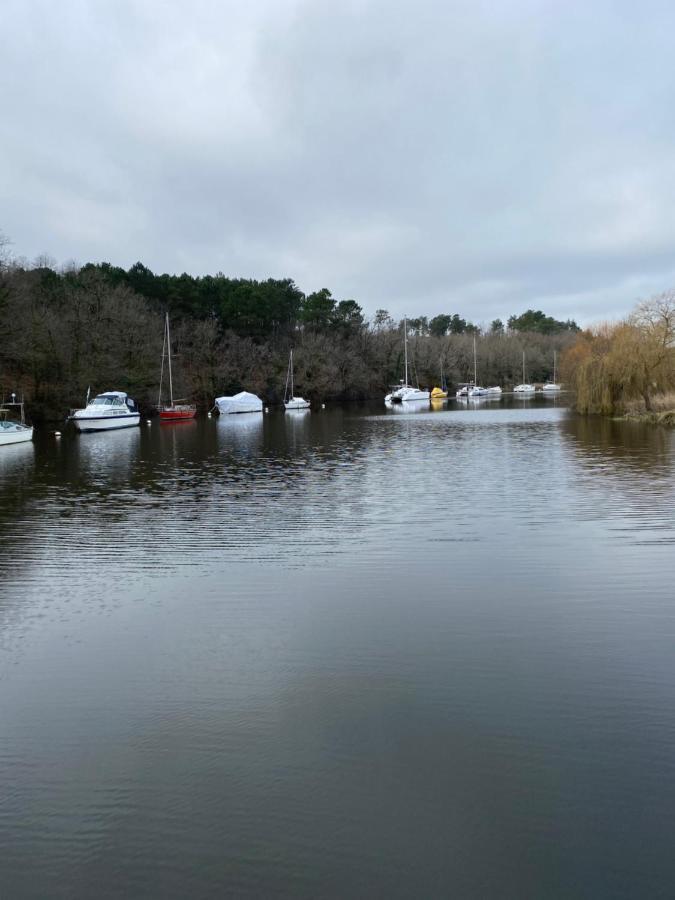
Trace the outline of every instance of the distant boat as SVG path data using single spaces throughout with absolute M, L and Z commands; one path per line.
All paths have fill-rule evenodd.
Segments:
M 430 399 L 430 392 L 419 388 L 419 384 L 415 388 L 408 383 L 408 358 L 407 325 L 407 318 L 404 316 L 404 357 L 405 381 L 401 383 L 399 387 L 393 388 L 385 397 L 385 404 L 420 401 L 425 401 Z
M 525 351 L 523 351 L 522 356 L 522 363 L 523 383 L 520 384 L 514 387 L 514 393 L 529 394 L 534 394 L 536 390 L 535 386 L 525 381 Z
M 109 391 L 96 396 L 90 403 L 88 399 L 90 391 L 87 391 L 87 402 L 85 408 L 73 411 L 68 418 L 78 431 L 85 432 L 118 429 L 128 427 L 138 426 L 140 422 L 140 413 L 134 400 L 124 392 L 118 391 Z
M 471 398 L 479 397 L 487 395 L 489 389 L 479 386 L 477 383 L 477 364 L 476 341 L 475 335 L 474 333 L 473 342 L 474 372 L 474 380 L 473 385 L 468 388 L 467 396 Z
M 23 400 L 19 402 L 12 402 L 0 405 L 0 446 L 25 442 L 32 440 L 33 434 L 33 427 L 25 425 L 24 408 Z M 20 411 L 20 423 L 6 418 L 9 411 L 7 407 L 18 407 Z
M 293 349 L 290 350 L 289 363 L 284 398 L 284 405 L 286 410 L 308 409 L 310 406 L 310 402 L 301 397 L 294 396 L 293 369 Z
M 487 388 L 487 394 L 490 395 L 501 395 L 502 393 L 502 388 L 499 386 L 495 386 Z
M 440 379 L 441 387 L 434 387 L 431 392 L 430 397 L 431 400 L 439 400 L 446 399 L 448 396 L 447 384 L 444 376 L 443 367 L 443 361 L 441 358 L 440 363 Z
M 231 396 L 223 396 L 215 399 L 215 405 L 221 415 L 245 413 L 262 413 L 263 409 L 263 404 L 261 399 L 252 393 L 243 391 Z
M 561 387 L 556 381 L 556 352 L 554 349 L 553 360 L 553 381 L 548 381 L 543 385 L 542 390 L 544 392 L 557 392 L 561 391 Z
M 196 414 L 196 405 L 183 402 L 174 402 L 173 393 L 171 357 L 171 344 L 168 311 L 165 316 L 164 338 L 160 376 L 159 391 L 157 409 L 158 407 L 160 422 L 167 422 L 184 421 L 194 418 Z M 169 395 L 169 405 L 162 405 L 162 385 L 165 357 L 168 361 Z

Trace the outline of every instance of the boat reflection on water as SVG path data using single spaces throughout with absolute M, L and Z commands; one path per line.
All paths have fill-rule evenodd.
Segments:
M 298 424 L 297 423 L 305 421 L 309 419 L 311 412 L 309 408 L 300 408 L 286 408 L 286 414 L 285 421 Z
M 399 403 L 385 402 L 385 406 L 389 412 L 390 411 L 400 414 L 404 414 L 424 412 L 428 412 L 430 409 L 430 404 L 429 399 L 423 399 L 421 400 L 408 400 Z
M 460 409 L 475 409 L 481 407 L 500 403 L 502 396 L 501 394 L 483 394 L 481 395 L 456 397 L 455 402 Z
M 35 459 L 35 448 L 33 442 L 24 442 L 16 444 L 4 446 L 0 455 L 0 477 L 12 479 L 28 471 L 32 472 Z
M 264 416 L 260 414 L 222 415 L 217 418 L 216 429 L 219 447 L 223 449 L 230 448 L 249 451 L 259 449 L 262 443 L 264 428 Z
M 111 431 L 85 432 L 79 433 L 76 438 L 69 443 L 69 452 L 78 468 L 96 480 L 108 480 L 112 477 L 128 477 L 134 462 L 140 454 L 142 430 L 137 427 L 118 429 Z
M 542 391 L 536 396 L 547 402 L 547 406 L 560 407 L 568 406 L 569 402 L 566 398 L 560 396 L 563 392 L 561 390 L 555 391 Z

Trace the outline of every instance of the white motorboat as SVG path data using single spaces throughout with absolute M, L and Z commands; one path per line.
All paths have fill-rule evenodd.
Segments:
M 456 391 L 456 399 L 464 399 L 469 396 L 469 392 L 473 386 L 472 384 L 465 384 Z
M 118 429 L 127 427 L 138 426 L 140 422 L 140 413 L 134 400 L 124 392 L 118 391 L 109 391 L 96 396 L 92 401 L 88 401 L 85 408 L 73 411 L 69 418 L 78 431 L 85 432 Z
M 33 436 L 33 427 L 12 421 L 7 421 L 4 417 L 0 419 L 0 446 L 31 441 Z
M 553 381 L 548 381 L 542 386 L 542 391 L 548 393 L 561 391 L 561 385 L 557 383 L 556 374 L 556 363 L 557 361 L 556 356 L 556 352 L 554 349 L 553 366 Z
M 244 413 L 262 413 L 263 409 L 263 404 L 261 399 L 254 394 L 246 391 L 242 391 L 234 395 L 215 398 L 215 405 L 221 415 Z
M 490 395 L 501 395 L 502 393 L 502 388 L 499 386 L 495 386 L 487 388 L 487 394 Z
M 514 386 L 514 393 L 525 394 L 534 394 L 536 391 L 536 387 L 532 384 L 526 382 L 525 373 L 525 351 L 522 352 L 522 367 L 523 381 L 521 384 Z
M 310 406 L 310 402 L 301 397 L 294 396 L 293 371 L 293 351 L 291 348 L 289 359 L 289 365 L 287 373 L 287 377 L 284 398 L 284 405 L 286 410 L 291 410 L 308 409 Z
M 475 397 L 485 396 L 489 393 L 488 389 L 480 386 L 474 385 L 468 392 L 468 396 L 472 398 Z
M 385 404 L 408 402 L 424 401 L 430 399 L 430 392 L 419 388 L 419 384 L 415 388 L 408 383 L 408 352 L 407 329 L 407 317 L 404 317 L 404 358 L 405 380 L 401 382 L 399 387 L 395 389 L 385 396 Z
M 19 402 L 15 402 L 16 395 L 12 394 L 12 402 L 0 404 L 0 446 L 21 443 L 31 441 L 33 437 L 33 427 L 25 425 L 24 408 L 23 399 Z M 20 422 L 6 419 L 9 411 L 9 407 L 18 407 L 20 414 Z

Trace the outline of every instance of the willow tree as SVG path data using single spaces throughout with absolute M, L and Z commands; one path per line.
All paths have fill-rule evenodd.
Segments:
M 579 411 L 587 413 L 613 414 L 622 411 L 628 402 L 641 398 L 647 411 L 651 411 L 654 397 L 675 387 L 675 292 L 669 292 L 640 303 L 628 319 L 614 325 L 607 325 L 582 333 L 563 357 L 563 371 L 566 380 L 576 391 L 576 406 Z
M 617 348 L 623 359 L 623 369 L 626 373 L 632 390 L 641 396 L 648 411 L 652 410 L 652 398 L 654 394 L 663 393 L 675 386 L 675 291 L 670 291 L 639 304 L 628 321 L 629 332 L 623 336 L 623 345 Z

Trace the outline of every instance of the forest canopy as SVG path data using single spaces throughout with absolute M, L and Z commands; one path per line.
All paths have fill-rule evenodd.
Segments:
M 6 242 L 0 242 L 0 390 L 23 392 L 35 415 L 62 416 L 69 408 L 80 404 L 87 390 L 123 389 L 148 407 L 156 402 L 164 313 L 171 315 L 175 376 L 179 392 L 208 409 L 217 395 L 248 388 L 272 403 L 282 398 L 289 348 L 295 347 L 296 389 L 313 399 L 353 399 L 380 396 L 403 376 L 403 325 L 382 308 L 368 321 L 360 304 L 353 298 L 336 299 L 328 288 L 305 294 L 291 278 L 259 280 L 229 277 L 221 273 L 204 276 L 156 274 L 140 262 L 125 270 L 107 262 L 57 268 L 51 260 L 41 259 L 32 265 L 10 258 Z M 473 338 L 477 338 L 478 376 L 483 382 L 508 385 L 522 379 L 522 353 L 526 350 L 528 378 L 541 381 L 552 375 L 553 350 L 562 351 L 577 330 L 575 323 L 558 323 L 554 330 L 545 325 L 556 320 L 530 309 L 519 316 L 510 316 L 506 329 L 499 319 L 484 328 L 455 312 L 408 318 L 409 350 L 412 378 L 429 387 L 440 382 L 441 374 L 451 383 L 473 378 Z

